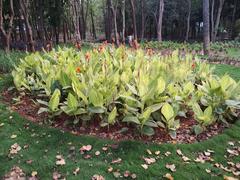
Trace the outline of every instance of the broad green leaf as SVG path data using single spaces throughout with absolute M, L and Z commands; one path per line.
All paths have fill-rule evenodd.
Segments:
M 142 130 L 142 133 L 148 136 L 151 136 L 155 134 L 154 129 L 150 127 L 146 126 L 144 126 Z
M 108 123 L 110 124 L 114 124 L 116 121 L 117 112 L 117 108 L 115 106 L 114 108 L 110 113 L 108 117 Z
M 161 111 L 166 120 L 168 121 L 174 117 L 174 111 L 172 107 L 169 103 L 165 103 L 162 108 Z
M 131 123 L 130 122 L 140 125 L 141 124 L 137 117 L 133 116 L 127 116 L 123 119 L 123 122 Z
M 88 111 L 89 109 L 89 112 L 99 114 L 101 114 L 105 112 L 105 108 L 103 107 L 89 107 Z
M 49 107 L 52 112 L 53 110 L 53 112 L 57 110 L 60 102 L 60 99 L 61 93 L 59 89 L 56 89 L 53 94 L 49 102 Z
M 80 86 L 80 82 L 76 81 L 73 81 L 72 83 L 72 87 L 74 91 L 77 95 L 79 97 L 83 100 L 85 104 L 89 104 L 88 103 L 87 97 L 81 92 L 82 87 Z
M 76 109 L 78 106 L 78 102 L 75 96 L 70 93 L 68 94 L 67 103 L 69 108 Z
M 164 79 L 161 77 L 159 78 L 157 84 L 158 82 L 157 89 L 158 94 L 160 94 L 164 92 L 166 84 Z
M 213 111 L 211 106 L 209 106 L 209 107 L 205 109 L 204 114 L 206 116 L 209 118 L 211 118 L 212 114 L 212 110 Z
M 103 95 L 97 91 L 93 89 L 91 89 L 89 93 L 89 102 L 93 104 L 95 107 L 102 107 L 103 105 Z

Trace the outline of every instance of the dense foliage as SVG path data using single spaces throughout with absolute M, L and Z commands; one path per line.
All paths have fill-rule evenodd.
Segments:
M 212 73 L 212 68 L 207 64 L 194 61 L 191 55 L 180 56 L 177 50 L 170 56 L 165 56 L 153 55 L 142 50 L 130 50 L 123 47 L 116 49 L 109 46 L 101 45 L 98 49 L 94 49 L 86 53 L 80 52 L 70 48 L 62 50 L 47 52 L 41 55 L 40 53 L 31 54 L 22 60 L 12 73 L 17 90 L 27 90 L 37 95 L 38 102 L 43 106 L 38 113 L 48 112 L 51 117 L 56 116 L 62 113 L 75 117 L 75 119 L 72 123 L 76 125 L 81 124 L 85 125 L 90 121 L 98 117 L 101 119 L 100 126 L 109 126 L 116 123 L 131 124 L 135 125 L 140 132 L 149 135 L 154 135 L 154 128 L 162 127 L 167 128 L 173 137 L 180 126 L 179 117 L 183 116 L 186 117 L 193 109 L 195 118 L 200 124 L 194 128 L 197 133 L 201 132 L 205 127 L 217 121 L 222 121 L 226 122 L 233 121 L 237 114 L 237 109 L 240 109 L 240 85 L 227 75 L 221 78 Z
M 148 48 L 152 49 L 161 50 L 175 50 L 180 49 L 185 50 L 189 52 L 196 51 L 202 51 L 203 49 L 202 44 L 197 42 L 191 43 L 183 43 L 171 41 L 165 41 L 161 42 L 155 41 L 152 41 L 148 42 L 142 43 L 142 47 L 148 49 Z M 240 41 L 225 41 L 227 42 L 221 41 L 223 42 L 217 42 L 211 43 L 211 51 L 215 51 L 218 52 L 223 51 L 227 51 L 228 48 L 240 48 Z

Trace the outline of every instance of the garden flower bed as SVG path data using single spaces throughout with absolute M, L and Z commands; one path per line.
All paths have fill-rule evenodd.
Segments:
M 156 141 L 167 141 L 174 140 L 186 142 L 188 138 L 194 137 L 191 142 L 198 139 L 191 133 L 200 134 L 200 140 L 221 132 L 224 126 L 235 121 L 239 115 L 240 103 L 240 85 L 227 74 L 221 78 L 214 74 L 210 65 L 193 60 L 191 55 L 180 56 L 176 50 L 171 56 L 159 56 L 140 50 L 129 50 L 123 47 L 117 49 L 103 45 L 99 47 L 84 54 L 73 49 L 65 49 L 42 54 L 32 54 L 23 59 L 12 73 L 15 85 L 22 97 L 32 97 L 39 108 L 38 113 L 47 115 L 54 125 L 79 133 L 95 135 L 102 137 L 121 139 L 138 139 L 149 140 L 155 137 Z M 185 133 L 187 138 L 181 139 Z M 9 90 L 4 94 L 8 97 Z M 34 120 L 39 115 L 34 114 Z M 202 132 L 205 132 L 205 137 L 202 137 Z M 120 134 L 128 134 L 124 136 Z

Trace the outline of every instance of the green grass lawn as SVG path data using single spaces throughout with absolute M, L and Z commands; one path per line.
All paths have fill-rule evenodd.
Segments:
M 240 49 L 238 48 L 229 48 L 227 51 L 227 55 L 232 58 L 236 59 L 240 59 Z
M 37 171 L 37 177 L 41 179 L 51 179 L 53 172 L 57 172 L 68 179 L 89 179 L 96 174 L 102 175 L 106 179 L 113 179 L 120 174 L 123 175 L 126 170 L 137 175 L 137 179 L 162 179 L 166 173 L 170 173 L 175 179 L 223 179 L 224 175 L 234 176 L 230 173 L 228 173 L 214 166 L 217 163 L 227 166 L 227 162 L 233 162 L 235 163 L 240 161 L 240 156 L 236 156 L 229 158 L 223 157 L 227 154 L 227 148 L 232 148 L 228 143 L 232 140 L 236 146 L 240 146 L 240 121 L 233 125 L 222 134 L 204 142 L 192 144 L 163 144 L 159 145 L 155 144 L 146 144 L 134 141 L 130 141 L 120 142 L 117 149 L 109 147 L 107 151 L 103 151 L 102 148 L 107 145 L 116 144 L 116 142 L 85 136 L 76 136 L 72 134 L 63 132 L 57 129 L 50 128 L 44 125 L 38 125 L 30 122 L 24 119 L 1 103 L 0 105 L 0 177 L 7 173 L 15 165 L 20 167 L 25 172 L 27 176 L 31 176 L 32 171 Z M 226 72 L 240 81 L 240 68 L 235 68 L 230 66 L 220 65 L 216 65 L 216 73 L 223 76 Z M 194 161 L 200 152 L 207 151 L 208 148 L 215 152 L 211 155 L 213 162 L 198 163 Z M 158 157 L 153 152 L 160 151 L 159 159 L 145 170 L 141 165 L 145 163 L 142 157 Z M 84 145 L 92 145 L 92 150 L 86 154 L 92 155 L 90 159 L 86 159 L 80 154 L 79 149 Z M 16 155 L 8 158 L 10 146 L 17 142 L 21 149 Z M 0 89 L 11 85 L 11 78 L 8 76 L 1 76 L 0 81 Z M 56 155 L 62 155 L 66 163 L 64 166 L 56 166 Z M 184 155 L 192 160 L 188 163 L 184 162 L 181 157 L 176 154 L 176 149 L 180 149 Z M 172 172 L 166 168 L 166 164 L 175 164 L 176 168 L 176 172 Z M 79 167 L 81 172 L 76 176 L 73 175 L 73 171 Z M 112 161 L 120 158 L 123 160 L 118 164 L 111 164 Z M 168 157 L 164 155 L 167 151 L 172 152 Z M 100 155 L 96 157 L 95 152 L 100 150 Z M 108 172 L 109 167 L 113 167 L 113 172 Z M 149 155 L 146 150 L 149 149 L 153 154 Z M 70 152 L 71 147 L 75 147 L 75 151 Z M 211 170 L 211 173 L 207 173 L 206 169 Z M 218 174 L 218 176 L 214 176 L 210 174 Z

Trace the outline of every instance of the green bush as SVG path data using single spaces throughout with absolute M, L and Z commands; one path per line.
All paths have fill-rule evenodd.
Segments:
M 12 73 L 17 90 L 28 90 L 33 93 L 36 92 L 39 97 L 43 97 L 37 101 L 44 106 L 38 111 L 41 113 L 46 111 L 53 117 L 63 113 L 76 117 L 72 124 L 76 125 L 80 124 L 86 124 L 98 116 L 101 120 L 100 126 L 108 126 L 117 123 L 133 124 L 142 133 L 153 136 L 155 128 L 162 127 L 167 128 L 173 137 L 176 135 L 176 130 L 180 127 L 179 116 L 186 116 L 187 111 L 195 110 L 195 117 L 201 128 L 214 123 L 217 119 L 228 121 L 230 116 L 233 119 L 236 114 L 236 110 L 240 108 L 239 100 L 240 96 L 239 84 L 234 81 L 231 77 L 227 76 L 220 78 L 213 74 L 212 70 L 208 64 L 197 62 L 193 62 L 191 54 L 183 57 L 178 56 L 178 51 L 174 51 L 171 56 L 148 55 L 142 50 L 133 51 L 122 47 L 116 49 L 102 45 L 97 49 L 85 53 L 69 48 L 42 54 L 37 53 L 28 55 L 16 68 Z M 42 100 L 48 99 L 47 103 Z
M 22 58 L 27 54 L 23 52 L 13 51 L 9 53 L 3 52 L 5 51 L 0 50 L 0 73 L 8 73 L 12 71 L 14 67 L 14 65 L 16 65 L 20 62 L 20 58 Z

